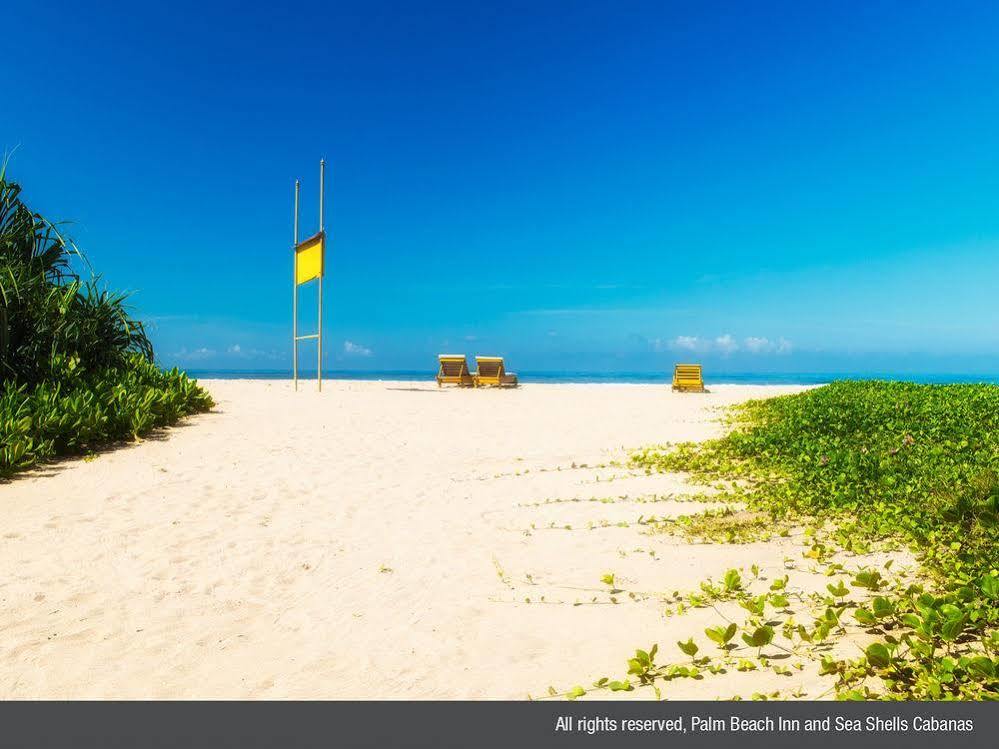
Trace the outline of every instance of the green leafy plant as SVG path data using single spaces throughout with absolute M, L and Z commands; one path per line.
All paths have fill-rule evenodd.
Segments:
M 838 599 L 846 596 L 849 594 L 849 589 L 840 580 L 835 586 L 831 584 L 827 585 L 827 588 L 831 595 Z
M 734 569 L 729 569 L 725 574 L 723 580 L 725 591 L 729 593 L 735 592 L 742 589 L 742 583 L 741 576 L 738 570 Z
M 841 580 L 828 586 L 827 607 L 810 629 L 800 625 L 789 629 L 810 646 L 845 632 L 844 610 L 854 608 L 851 619 L 878 635 L 859 661 L 822 657 L 821 673 L 835 676 L 842 698 L 999 699 L 999 401 L 999 387 L 992 385 L 930 385 L 877 381 L 843 381 L 797 394 L 743 404 L 730 412 L 731 431 L 722 438 L 702 443 L 637 450 L 631 463 L 648 471 L 686 471 L 707 482 L 735 485 L 752 518 L 767 514 L 776 523 L 809 516 L 830 530 L 809 536 L 804 558 L 837 570 L 830 557 L 839 550 L 865 555 L 877 544 L 908 545 L 919 556 L 928 591 L 918 586 L 891 588 L 883 574 L 891 567 L 859 569 L 845 586 Z M 861 596 L 878 594 L 857 604 L 850 600 L 850 587 Z
M 686 642 L 678 642 L 677 644 L 680 650 L 685 654 L 693 658 L 695 657 L 699 649 L 698 645 L 691 638 Z
M 152 347 L 141 324 L 131 318 L 126 308 L 126 295 L 105 290 L 96 279 L 82 280 L 73 268 L 85 263 L 83 256 L 57 225 L 32 212 L 22 200 L 20 187 L 6 178 L 6 165 L 0 168 L 0 479 L 58 456 L 85 452 L 115 440 L 136 438 L 191 413 L 208 410 L 214 405 L 209 395 L 178 370 L 164 372 L 154 365 Z
M 774 629 L 768 625 L 763 625 L 755 629 L 751 634 L 743 633 L 742 638 L 748 647 L 754 647 L 760 650 L 765 646 L 772 642 L 774 635 Z
M 641 684 L 651 683 L 653 677 L 651 673 L 655 665 L 654 661 L 659 647 L 655 644 L 647 651 L 639 649 L 635 651 L 635 657 L 628 661 L 628 674 L 637 676 Z
M 705 634 L 723 650 L 729 647 L 728 643 L 730 642 L 737 632 L 737 625 L 731 622 L 727 627 L 717 626 L 705 629 Z

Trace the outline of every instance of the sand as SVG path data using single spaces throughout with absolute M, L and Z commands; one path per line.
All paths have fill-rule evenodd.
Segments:
M 678 475 L 644 475 L 609 462 L 624 460 L 628 448 L 669 441 L 704 439 L 722 432 L 717 406 L 799 390 L 793 387 L 715 386 L 707 395 L 675 394 L 662 385 L 527 385 L 511 391 L 438 389 L 433 383 L 328 381 L 321 394 L 308 382 L 295 394 L 287 381 L 205 381 L 219 407 L 140 443 L 46 467 L 0 487 L 0 698 L 148 698 L 519 699 L 607 676 L 621 679 L 633 650 L 658 642 L 666 660 L 681 660 L 674 641 L 693 635 L 707 648 L 703 628 L 722 621 L 711 607 L 668 619 L 657 597 L 630 597 L 627 591 L 691 590 L 706 576 L 757 563 L 765 576 L 783 574 L 783 560 L 801 540 L 793 537 L 743 545 L 697 545 L 632 524 L 639 516 L 693 513 L 706 506 L 681 500 L 696 489 Z M 787 676 L 736 673 L 669 684 L 667 697 L 708 698 L 790 688 Z M 794 681 L 814 699 L 830 687 L 807 668 Z M 610 571 L 624 591 L 614 604 L 599 577 Z M 795 572 L 803 589 L 825 585 Z M 606 502 L 545 502 L 610 497 Z M 626 696 L 651 697 L 647 689 Z

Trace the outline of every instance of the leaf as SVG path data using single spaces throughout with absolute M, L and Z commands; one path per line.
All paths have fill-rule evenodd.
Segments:
M 868 662 L 873 666 L 877 668 L 885 668 L 891 663 L 891 656 L 890 652 L 886 646 L 880 643 L 873 643 L 866 648 L 865 652 Z
M 741 576 L 738 570 L 734 569 L 729 569 L 724 576 L 724 587 L 727 592 L 733 592 L 742 588 Z
M 838 598 L 840 597 L 844 597 L 849 594 L 849 589 L 844 585 L 842 581 L 837 581 L 837 585 L 828 584 L 826 587 L 833 596 Z
M 789 600 L 786 596 L 778 594 L 771 594 L 770 601 L 773 606 L 778 609 L 783 609 L 787 608 L 789 604 Z
M 961 635 L 966 623 L 966 617 L 962 615 L 945 620 L 941 627 L 941 636 L 948 641 L 954 641 Z
M 743 634 L 742 639 L 748 646 L 760 648 L 768 644 L 772 641 L 774 635 L 774 631 L 772 627 L 768 625 L 764 625 L 755 629 L 752 635 Z
M 991 678 L 996 675 L 996 666 L 992 659 L 985 656 L 978 656 L 970 659 L 965 666 L 970 672 L 977 675 Z
M 611 681 L 608 686 L 611 691 L 632 691 L 633 687 L 630 682 L 624 681 Z
M 691 638 L 686 642 L 677 642 L 679 649 L 685 654 L 691 657 L 695 656 L 699 649 L 698 645 Z
M 711 640 L 720 645 L 726 643 L 725 634 L 725 628 L 717 625 L 716 627 L 706 628 L 705 633 Z
M 895 613 L 895 607 L 886 597 L 878 596 L 873 599 L 872 605 L 873 611 L 873 615 L 879 619 L 882 619 L 891 616 Z
M 945 603 L 939 607 L 939 614 L 946 620 L 951 620 L 959 618 L 962 616 L 962 610 L 956 605 L 949 603 Z
M 726 629 L 724 635 L 724 641 L 727 643 L 733 638 L 737 631 L 737 627 L 735 623 L 730 623 Z
M 570 700 L 574 700 L 586 694 L 586 690 L 581 686 L 577 685 L 570 690 L 565 696 Z
M 999 578 L 992 575 L 987 575 L 982 578 L 981 587 L 983 593 L 990 598 L 999 598 Z
M 882 578 L 880 572 L 876 570 L 865 570 L 858 573 L 853 580 L 851 584 L 857 587 L 861 587 L 873 590 L 879 590 Z
M 853 613 L 856 620 L 862 624 L 868 626 L 876 624 L 877 620 L 874 614 L 865 609 L 858 609 Z
M 839 664 L 831 656 L 823 655 L 820 662 L 820 675 L 826 675 L 838 673 Z
M 754 614 L 758 616 L 764 614 L 767 596 L 764 594 L 748 599 L 741 602 L 742 607 Z

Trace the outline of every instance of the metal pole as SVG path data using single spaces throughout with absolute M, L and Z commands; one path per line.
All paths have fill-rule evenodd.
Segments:
M 293 360 L 293 372 L 294 390 L 297 391 L 297 375 L 298 363 L 297 348 L 298 344 L 297 323 L 297 292 L 298 288 L 297 273 L 297 259 L 298 255 L 297 250 L 298 238 L 300 181 L 296 179 L 294 191 L 293 246 Z
M 321 372 L 322 360 L 323 302 L 323 282 L 325 271 L 325 235 L 322 239 L 323 244 L 322 248 L 323 254 L 318 281 L 318 328 L 317 351 L 317 377 L 318 389 L 321 393 L 322 385 L 322 377 Z M 319 208 L 319 230 L 322 235 L 324 229 L 324 194 L 325 160 L 321 158 L 320 167 Z

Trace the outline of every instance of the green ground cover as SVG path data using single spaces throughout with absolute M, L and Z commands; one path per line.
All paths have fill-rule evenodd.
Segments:
M 6 168 L 0 168 L 0 478 L 62 455 L 82 453 L 116 441 L 138 437 L 192 413 L 209 410 L 213 405 L 210 396 L 178 370 L 163 371 L 154 364 L 152 347 L 142 325 L 132 319 L 126 306 L 126 295 L 107 291 L 97 277 L 84 281 L 76 268 L 88 268 L 85 258 L 56 225 L 29 209 L 22 200 L 20 186 L 6 178 Z
M 808 642 L 842 631 L 845 620 L 876 638 L 859 659 L 822 658 L 821 669 L 837 678 L 837 692 L 842 698 L 983 699 L 999 697 L 999 410 L 999 387 L 991 385 L 923 385 L 894 382 L 837 382 L 799 394 L 748 403 L 733 409 L 729 434 L 710 442 L 646 449 L 633 454 L 634 464 L 655 471 L 688 471 L 704 481 L 726 481 L 734 498 L 778 519 L 808 518 L 809 523 L 841 530 L 823 533 L 813 552 L 816 559 L 823 557 L 823 544 L 854 551 L 870 543 L 897 542 L 910 546 L 922 563 L 925 583 L 894 586 L 877 571 L 860 572 L 851 584 L 878 593 L 872 606 L 834 593 L 814 629 L 799 631 Z

